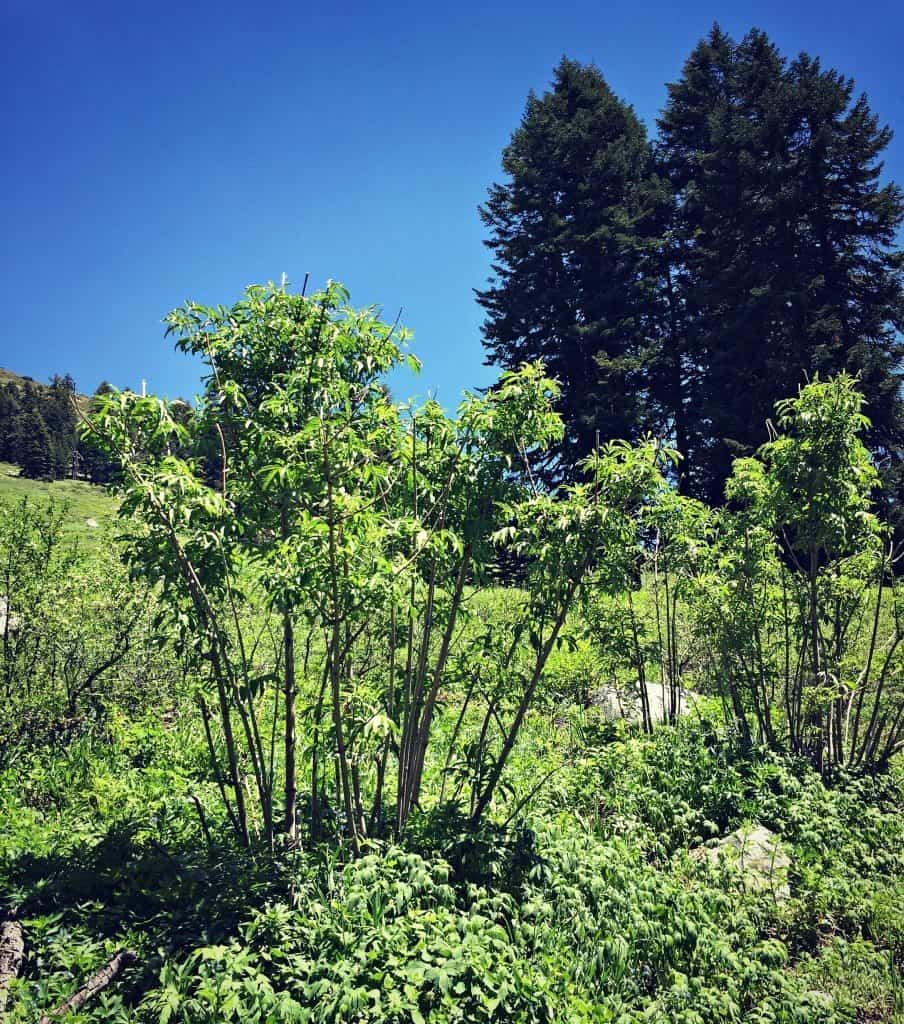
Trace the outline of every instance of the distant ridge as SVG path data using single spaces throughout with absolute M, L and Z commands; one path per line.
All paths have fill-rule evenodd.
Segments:
M 10 382 L 21 384 L 27 382 L 33 383 L 39 386 L 46 386 L 30 377 L 17 374 L 0 366 L 0 383 L 4 384 Z
M 42 390 L 47 390 L 50 386 L 49 382 L 43 382 L 27 375 L 18 374 L 13 371 L 0 367 L 0 387 L 10 383 L 22 388 L 27 384 Z M 80 407 L 85 408 L 91 397 L 80 392 L 76 392 L 76 396 Z

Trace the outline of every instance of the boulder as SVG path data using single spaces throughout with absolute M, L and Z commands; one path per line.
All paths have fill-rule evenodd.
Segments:
M 790 896 L 788 876 L 791 860 L 780 840 L 773 832 L 761 825 L 755 824 L 741 827 L 728 835 L 703 846 L 692 849 L 689 854 L 693 859 L 716 865 L 724 859 L 736 865 L 741 873 L 744 887 L 751 892 L 771 892 L 777 901 L 787 900 Z
M 594 691 L 590 697 L 590 704 L 601 709 L 605 717 L 611 721 L 622 719 L 635 723 L 641 723 L 643 718 L 639 689 L 631 690 L 624 690 L 611 685 L 605 685 Z M 669 688 L 657 683 L 645 683 L 652 723 L 659 724 L 668 721 L 668 713 L 670 706 L 670 697 Z M 685 690 L 679 690 L 678 698 L 678 713 L 679 717 L 688 713 L 700 698 L 698 694 Z
M 0 594 L 0 638 L 5 635 L 14 633 L 18 630 L 20 623 L 19 617 L 14 613 L 10 614 L 8 608 L 8 599 L 5 595 Z

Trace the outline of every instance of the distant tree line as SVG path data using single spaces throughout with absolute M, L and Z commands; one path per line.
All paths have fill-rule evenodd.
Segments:
M 86 401 L 78 395 L 75 382 L 71 375 L 54 375 L 49 385 L 40 385 L 27 378 L 12 379 L 0 386 L 0 460 L 16 464 L 22 475 L 34 479 L 51 480 L 69 477 L 87 479 L 97 483 L 108 483 L 112 478 L 115 468 L 108 456 L 89 442 L 78 438 L 77 427 L 79 417 L 78 406 Z M 104 381 L 94 394 L 99 395 L 112 391 L 111 386 Z
M 665 438 L 684 455 L 678 479 L 680 491 L 718 505 L 734 456 L 752 453 L 765 439 L 774 404 L 812 378 L 846 371 L 857 376 L 871 424 L 866 438 L 898 513 L 904 497 L 904 402 L 901 394 L 904 315 L 904 257 L 895 240 L 904 219 L 904 194 L 895 183 L 881 183 L 882 155 L 892 137 L 848 79 L 804 53 L 789 62 L 761 30 L 735 41 L 716 26 L 694 49 L 669 94 L 653 140 L 631 107 L 614 94 L 597 68 L 563 58 L 548 93 L 529 96 L 523 119 L 503 154 L 504 182 L 492 186 L 481 212 L 494 258 L 492 278 L 477 297 L 486 312 L 484 338 L 489 362 L 509 369 L 540 356 L 562 385 L 566 433 L 545 464 L 547 480 L 569 479 L 598 439 L 637 438 L 647 432 Z
M 90 434 L 80 437 L 77 427 L 80 417 L 96 410 L 98 398 L 116 391 L 106 380 L 101 383 L 90 398 L 78 394 L 73 377 L 55 375 L 47 386 L 26 377 L 18 377 L 0 385 L 0 460 L 17 465 L 23 476 L 39 480 L 82 479 L 99 484 L 113 483 L 119 471 L 116 462 L 91 440 Z M 170 454 L 198 461 L 200 473 L 210 486 L 220 487 L 223 475 L 223 434 L 208 425 L 193 429 L 191 443 L 182 444 L 174 439 Z M 196 416 L 196 409 L 185 399 L 176 399 L 169 410 L 175 421 L 188 427 Z

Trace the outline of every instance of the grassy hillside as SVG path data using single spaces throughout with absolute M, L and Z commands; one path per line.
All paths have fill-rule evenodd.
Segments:
M 21 384 L 28 380 L 32 380 L 32 378 L 24 377 L 2 367 L 0 367 L 0 384 L 5 384 L 11 382 L 18 384 Z
M 31 480 L 21 477 L 17 467 L 8 463 L 0 462 L 0 502 L 16 503 L 25 498 L 40 502 L 52 499 L 69 505 L 65 528 L 69 535 L 78 538 L 80 542 L 92 546 L 106 533 L 105 527 L 109 526 L 115 516 L 116 508 L 115 500 L 102 488 L 82 481 L 64 480 L 49 482 Z
M 40 389 L 47 389 L 49 384 L 45 381 L 40 381 L 25 375 L 21 375 L 0 366 L 0 386 L 12 383 L 20 387 L 28 383 L 33 385 Z M 87 408 L 89 400 L 89 396 L 80 393 L 76 396 L 79 404 L 83 409 Z

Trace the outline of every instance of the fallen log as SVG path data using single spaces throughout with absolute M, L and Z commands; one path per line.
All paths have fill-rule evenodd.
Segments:
M 22 929 L 14 914 L 11 913 L 0 917 L 0 1018 L 4 1013 L 8 997 L 8 985 L 18 977 L 24 955 L 24 938 Z
M 112 957 L 109 962 L 94 975 L 79 989 L 63 1003 L 48 1014 L 42 1017 L 39 1024 L 53 1024 L 53 1020 L 71 1012 L 75 1012 L 82 1008 L 87 1002 L 111 983 L 125 967 L 137 960 L 137 956 L 134 952 L 127 950 L 121 950 Z

